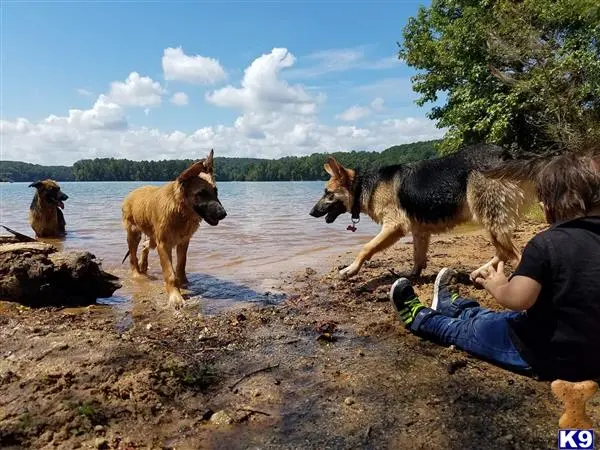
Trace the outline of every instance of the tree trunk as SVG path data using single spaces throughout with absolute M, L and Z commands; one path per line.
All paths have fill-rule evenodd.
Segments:
M 17 236 L 13 238 L 0 238 L 0 299 L 14 301 L 30 306 L 49 306 L 86 305 L 95 303 L 98 298 L 110 297 L 121 285 L 117 277 L 103 271 L 101 265 L 91 253 L 83 251 L 60 252 L 52 245 L 37 241 L 19 242 L 23 239 Z

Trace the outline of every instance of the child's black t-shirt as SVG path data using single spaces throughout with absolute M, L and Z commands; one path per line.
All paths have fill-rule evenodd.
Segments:
M 558 378 L 575 381 L 600 378 L 600 217 L 592 216 L 568 221 L 556 224 L 535 236 L 524 249 L 521 262 L 513 274 L 532 278 L 543 286 L 535 304 L 518 319 L 511 323 L 511 338 L 526 361 L 531 364 L 534 372 L 542 378 L 549 379 Z

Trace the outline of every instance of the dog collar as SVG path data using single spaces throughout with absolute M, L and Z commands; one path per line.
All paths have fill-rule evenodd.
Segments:
M 351 210 L 351 216 L 352 224 L 347 227 L 347 230 L 354 232 L 357 230 L 356 226 L 360 221 L 361 204 L 362 184 L 362 179 L 357 168 L 355 171 L 355 176 L 353 198 L 353 204 Z

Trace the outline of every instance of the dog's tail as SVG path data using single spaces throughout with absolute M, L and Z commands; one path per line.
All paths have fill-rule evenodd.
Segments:
M 128 250 L 125 255 L 122 261 L 122 265 L 130 254 L 130 251 Z
M 543 154 L 523 153 L 515 157 L 505 157 L 498 163 L 481 170 L 481 173 L 487 177 L 498 179 L 507 179 L 513 181 L 536 181 L 538 175 L 542 170 L 554 157 L 559 155 L 554 152 L 548 152 Z

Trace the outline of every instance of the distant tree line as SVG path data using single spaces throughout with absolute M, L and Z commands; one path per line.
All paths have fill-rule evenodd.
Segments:
M 0 161 L 0 182 L 14 181 L 15 182 L 26 182 L 49 178 L 61 181 L 71 181 L 75 180 L 72 167 L 64 166 L 46 166 L 21 162 L 15 161 Z
M 364 170 L 373 167 L 394 164 L 398 164 L 434 158 L 438 156 L 435 145 L 438 141 L 426 141 L 390 147 L 382 152 L 355 151 L 351 152 L 338 152 L 330 154 L 315 154 L 303 157 L 285 157 L 277 160 L 215 157 L 215 168 L 217 181 L 290 181 L 325 180 L 328 176 L 322 168 L 329 155 L 333 156 L 346 166 L 353 168 L 359 167 Z M 60 181 L 166 181 L 175 179 L 193 160 L 132 161 L 125 159 L 102 158 L 77 161 L 72 167 L 60 166 L 43 166 L 19 162 L 1 161 L 0 181 L 31 181 L 39 179 L 51 178 Z

